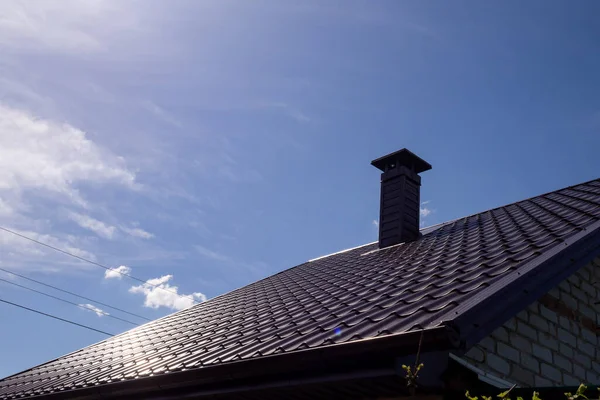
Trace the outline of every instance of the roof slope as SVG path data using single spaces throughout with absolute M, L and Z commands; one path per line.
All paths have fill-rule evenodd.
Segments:
M 457 220 L 426 230 L 419 240 L 382 249 L 370 244 L 305 263 L 224 295 L 142 326 L 0 381 L 0 399 L 37 395 L 161 374 L 280 353 L 286 353 L 381 336 L 437 327 L 470 309 L 480 294 L 499 285 L 506 285 L 507 279 L 548 254 L 570 246 L 570 238 L 593 231 L 600 219 L 600 179 Z

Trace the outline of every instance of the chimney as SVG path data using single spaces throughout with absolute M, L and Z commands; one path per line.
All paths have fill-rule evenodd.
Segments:
M 371 164 L 382 171 L 381 178 L 380 210 L 379 225 L 379 249 L 401 243 L 414 241 L 420 237 L 419 229 L 420 225 L 420 194 L 421 178 L 418 174 L 433 168 L 429 164 L 405 148 L 372 161 Z

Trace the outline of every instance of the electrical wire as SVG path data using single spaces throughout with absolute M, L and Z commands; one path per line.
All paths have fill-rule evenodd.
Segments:
M 133 325 L 135 326 L 139 326 L 139 324 L 110 314 L 102 310 L 93 308 L 87 305 L 82 304 L 78 304 L 62 298 L 43 292 L 37 290 L 32 288 L 27 287 L 11 281 L 0 278 L 0 281 L 34 292 L 65 303 L 87 310 L 104 315 L 110 318 L 116 319 Z
M 99 305 L 128 314 L 147 321 L 151 321 L 151 319 L 142 316 L 105 303 L 75 293 L 34 279 L 17 273 L 0 267 L 0 271 L 10 274 L 21 278 L 53 289 L 88 301 L 95 303 Z
M 22 238 L 72 257 L 99 267 L 103 268 L 103 269 L 115 272 L 121 275 L 140 282 L 146 285 L 152 286 L 165 291 L 169 292 L 178 296 L 179 297 L 186 297 L 192 299 L 193 304 L 198 304 L 194 297 L 189 295 L 181 295 L 174 291 L 165 288 L 158 284 L 153 284 L 148 282 L 142 279 L 106 266 L 102 264 L 71 253 L 43 242 L 37 240 L 16 232 L 1 226 L 0 225 L 0 230 L 7 232 Z
M 113 334 L 81 324 L 65 319 L 37 310 L 15 303 L 5 300 L 0 298 L 0 302 L 4 303 L 20 308 L 42 315 L 64 322 L 97 332 L 109 336 L 115 336 Z

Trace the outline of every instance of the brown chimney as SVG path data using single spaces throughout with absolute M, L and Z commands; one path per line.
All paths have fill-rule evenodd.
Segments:
M 417 174 L 432 169 L 431 165 L 408 150 L 403 149 L 372 161 L 371 164 L 382 171 L 381 178 L 380 212 L 379 225 L 379 247 L 382 248 L 401 243 L 414 241 L 420 237 L 420 195 L 421 177 Z

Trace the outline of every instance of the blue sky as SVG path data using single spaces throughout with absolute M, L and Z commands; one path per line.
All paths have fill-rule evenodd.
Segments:
M 379 172 L 368 164 L 373 159 L 406 146 L 432 164 L 434 169 L 423 174 L 423 225 L 431 225 L 595 178 L 600 170 L 600 29 L 597 22 L 600 4 L 594 1 L 415 2 L 407 1 L 189 1 L 58 0 L 33 2 L 2 1 L 0 10 L 0 225 L 162 286 L 171 292 L 143 286 L 8 234 L 0 233 L 0 266 L 153 319 L 190 304 L 173 293 L 210 298 L 315 257 L 377 240 Z M 8 375 L 103 339 L 102 335 L 0 304 L 0 376 Z M 0 298 L 115 333 L 128 329 L 130 325 L 39 296 L 0 281 Z M 51 291 L 4 273 L 0 278 L 47 291 Z

